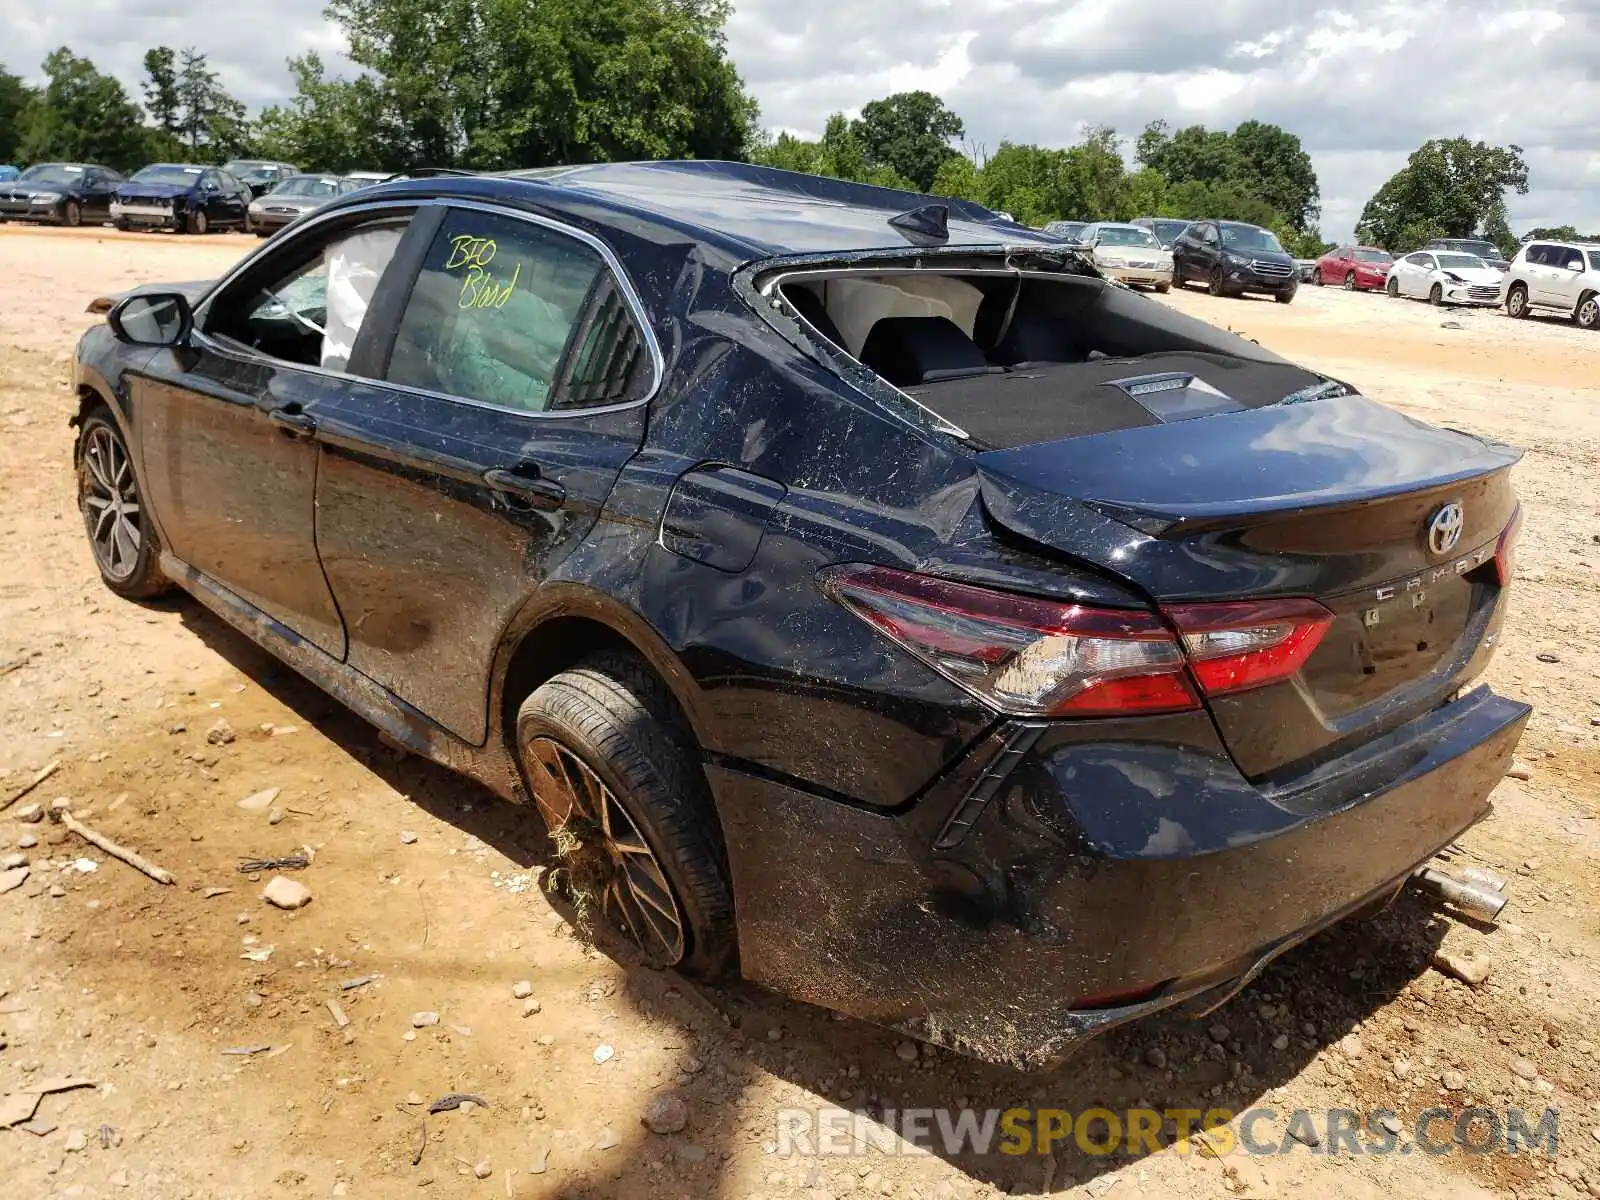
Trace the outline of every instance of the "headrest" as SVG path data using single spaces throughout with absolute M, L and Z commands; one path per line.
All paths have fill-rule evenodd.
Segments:
M 902 387 L 1001 371 L 990 364 L 974 341 L 948 318 L 940 316 L 899 316 L 881 318 L 874 323 L 862 347 L 860 361 L 895 386 Z

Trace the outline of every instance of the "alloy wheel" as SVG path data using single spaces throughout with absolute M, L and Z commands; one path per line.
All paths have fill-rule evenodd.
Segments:
M 1344 290 L 1351 291 L 1356 290 L 1356 277 L 1354 272 L 1348 272 L 1345 277 L 1343 285 Z
M 1589 296 L 1579 306 L 1575 315 L 1576 324 L 1581 328 L 1588 330 L 1600 329 L 1600 299 L 1595 296 Z
M 536 737 L 528 743 L 527 763 L 536 800 L 579 894 L 598 898 L 602 912 L 618 922 L 652 962 L 663 967 L 678 964 L 685 956 L 686 944 L 683 915 L 662 866 L 637 825 L 610 787 L 576 753 L 549 737 Z
M 1399 286 L 1398 279 L 1391 277 L 1387 280 L 1386 287 L 1387 295 L 1392 298 L 1397 298 L 1399 295 Z
M 1527 311 L 1527 300 L 1525 292 L 1519 288 L 1514 288 L 1508 297 L 1507 306 L 1509 315 L 1515 318 L 1521 318 Z
M 126 447 L 115 431 L 107 425 L 97 424 L 90 430 L 84 448 L 80 503 L 94 555 L 104 573 L 118 582 L 131 578 L 137 569 L 142 542 L 140 498 Z

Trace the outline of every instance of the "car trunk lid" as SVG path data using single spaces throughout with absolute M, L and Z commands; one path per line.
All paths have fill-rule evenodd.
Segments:
M 1355 394 L 1150 424 L 977 454 L 983 499 L 990 519 L 1004 531 L 1132 582 L 1158 604 L 1271 597 L 1311 597 L 1333 612 L 1334 620 L 1311 657 L 1293 680 L 1209 700 L 1220 733 L 1240 766 L 1252 779 L 1301 768 L 1394 726 L 1444 699 L 1481 668 L 1497 635 L 1503 608 L 1494 552 L 1517 509 L 1508 474 L 1520 451 L 1422 424 Z M 1440 516 L 1458 505 L 1459 523 Z

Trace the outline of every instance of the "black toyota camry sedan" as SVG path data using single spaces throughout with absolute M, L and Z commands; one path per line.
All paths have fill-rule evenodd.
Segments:
M 749 166 L 696 162 L 616 165 L 392 182 L 331 201 L 209 284 L 152 285 L 118 298 L 77 349 L 76 473 L 87 534 L 107 586 L 134 600 L 177 585 L 399 742 L 537 810 L 588 895 L 653 961 L 705 977 L 734 975 L 997 1062 L 1054 1063 L 1089 1035 L 1169 1005 L 1219 1003 L 1276 955 L 1337 920 L 1378 907 L 1485 812 L 1530 711 L 1473 683 L 1492 655 L 1504 615 L 1518 513 L 1510 448 L 1399 416 L 1355 390 L 1099 277 L 1082 251 L 967 204 Z

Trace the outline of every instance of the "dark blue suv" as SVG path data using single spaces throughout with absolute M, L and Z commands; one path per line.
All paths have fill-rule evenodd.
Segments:
M 1473 685 L 1497 644 L 1517 515 L 1510 448 L 1418 423 L 1256 345 L 1103 280 L 1079 250 L 971 205 L 743 165 L 693 161 L 395 181 L 332 201 L 208 284 L 150 286 L 120 298 L 79 343 L 76 471 L 87 534 L 107 586 L 134 599 L 177 585 L 413 751 L 474 776 L 545 823 L 574 887 L 657 962 L 709 977 L 733 974 L 995 1061 L 1048 1064 L 1093 1033 L 1177 1002 L 1218 1003 L 1284 949 L 1344 916 L 1384 904 L 1431 856 L 1484 816 L 1530 710 Z

